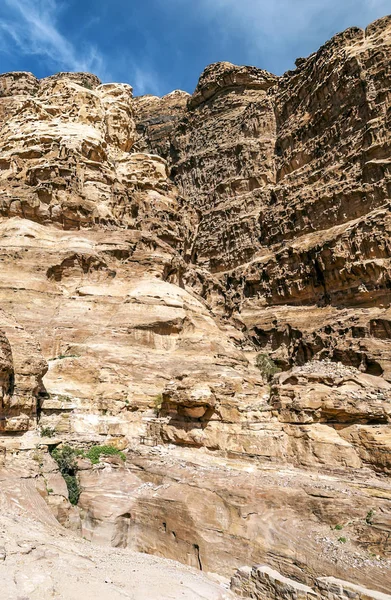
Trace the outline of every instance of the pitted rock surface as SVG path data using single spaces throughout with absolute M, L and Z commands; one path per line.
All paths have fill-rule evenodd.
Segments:
M 306 586 L 323 577 L 357 582 L 361 587 L 386 593 L 390 587 L 391 353 L 390 205 L 391 191 L 391 17 L 384 17 L 363 30 L 353 27 L 329 40 L 318 52 L 296 62 L 297 68 L 279 78 L 259 68 L 220 62 L 205 68 L 193 95 L 177 90 L 161 98 L 150 96 L 134 98 L 130 84 L 103 83 L 89 73 L 60 73 L 42 80 L 26 72 L 0 74 L 0 466 L 9 506 L 23 504 L 35 488 L 34 503 L 46 524 L 56 522 L 98 543 L 155 553 L 230 577 L 241 565 L 266 564 Z M 127 462 L 105 457 L 95 466 L 79 457 L 75 476 L 81 488 L 78 507 L 70 507 L 68 489 L 49 453 L 61 443 L 86 451 L 94 444 L 109 444 L 127 452 Z M 55 577 L 35 582 L 16 570 L 12 580 L 19 595 L 55 594 Z M 255 366 L 259 352 L 271 359 L 279 372 L 270 379 Z

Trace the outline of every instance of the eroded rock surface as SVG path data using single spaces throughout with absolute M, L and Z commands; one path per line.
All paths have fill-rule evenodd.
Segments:
M 49 367 L 38 405 L 42 426 L 56 427 L 58 432 L 123 435 L 134 437 L 144 432 L 142 418 L 148 409 L 152 417 L 156 400 L 170 380 L 185 373 L 202 373 L 205 380 L 212 374 L 236 381 L 248 380 L 249 396 L 256 399 L 259 375 L 241 355 L 227 333 L 214 319 L 205 302 L 183 284 L 181 275 L 186 267 L 181 255 L 186 249 L 190 221 L 181 208 L 183 202 L 169 178 L 166 162 L 160 156 L 130 151 L 136 135 L 131 87 L 126 85 L 102 84 L 87 74 L 59 75 L 32 84 L 30 74 L 2 75 L 4 95 L 0 100 L 4 117 L 1 131 L 2 147 L 1 195 L 3 220 L 0 224 L 3 283 L 0 302 L 39 340 Z
M 233 597 L 226 587 L 191 568 L 166 560 L 148 556 L 117 548 L 106 549 L 97 547 L 60 527 L 35 487 L 34 480 L 28 480 L 26 470 L 5 473 L 0 467 L 0 573 L 2 586 L 0 596 L 4 600 L 18 600 L 25 598 L 40 600 L 54 597 L 60 600 L 74 600 L 99 598 L 103 600 L 120 600 L 132 598 L 136 600 L 162 600 L 176 598 L 187 600 L 199 600 L 203 598 L 214 600 L 228 600 Z
M 229 576 L 241 565 L 266 564 L 309 587 L 321 576 L 353 581 L 374 590 L 389 592 L 391 428 L 390 161 L 390 99 L 391 17 L 385 17 L 363 30 L 354 27 L 339 34 L 281 78 L 257 68 L 218 63 L 206 67 L 192 96 L 178 90 L 164 97 L 134 97 L 128 84 L 103 84 L 92 74 L 63 72 L 40 81 L 28 72 L 0 75 L 0 248 L 2 283 L 0 291 L 0 462 L 7 477 L 27 461 L 24 478 L 33 480 L 59 522 L 95 542 L 158 554 Z M 76 471 L 81 493 L 77 509 L 70 506 L 68 490 L 49 452 L 62 443 L 86 450 L 93 444 L 111 444 L 127 452 L 127 463 L 106 458 L 94 466 L 80 458 Z M 260 351 L 281 371 L 270 380 L 254 365 Z
M 278 600 L 282 597 L 289 599 L 301 598 L 305 600 L 341 600 L 347 597 L 351 597 L 360 600 L 390 600 L 390 595 L 377 592 L 333 577 L 317 579 L 313 589 L 284 577 L 279 573 L 265 566 L 256 566 L 252 568 L 245 567 L 238 570 L 231 583 L 231 587 L 239 597 L 246 597 L 258 600 Z

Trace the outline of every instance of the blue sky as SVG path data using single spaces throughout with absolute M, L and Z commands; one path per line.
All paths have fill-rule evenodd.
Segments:
M 204 67 L 213 62 L 224 60 L 239 64 L 251 64 L 279 74 L 293 67 L 295 58 L 309 55 L 334 34 L 352 25 L 364 27 L 374 20 L 391 12 L 391 0 L 0 0 L 0 72 L 19 70 L 31 71 L 40 78 L 58 71 L 86 70 L 96 73 L 104 82 L 113 81 L 127 82 L 133 85 L 135 95 L 147 93 L 162 95 L 174 89 L 181 89 L 192 92 Z

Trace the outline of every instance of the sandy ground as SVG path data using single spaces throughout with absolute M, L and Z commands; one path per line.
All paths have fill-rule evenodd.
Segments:
M 0 600 L 7 600 L 99 600 L 197 600 L 202 599 L 221 600 L 233 597 L 223 585 L 191 569 L 168 560 L 123 550 L 97 547 L 84 540 L 78 540 L 71 534 L 59 532 L 50 534 L 47 528 L 41 528 L 31 520 L 26 521 L 16 517 L 0 516 L 0 532 L 1 546 L 7 550 L 5 560 L 0 560 Z M 0 557 L 5 553 L 1 548 Z
M 123 549 L 107 548 L 96 546 L 60 526 L 36 490 L 33 482 L 26 479 L 7 478 L 3 475 L 0 479 L 0 600 L 197 600 L 201 599 L 216 600 L 227 600 L 233 597 L 227 588 L 227 582 L 214 579 L 191 568 L 172 561 Z

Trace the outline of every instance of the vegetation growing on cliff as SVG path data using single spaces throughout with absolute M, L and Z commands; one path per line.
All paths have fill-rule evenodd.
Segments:
M 126 459 L 126 455 L 113 446 L 92 446 L 87 453 L 79 449 L 66 445 L 59 448 L 55 448 L 51 454 L 54 459 L 57 463 L 60 471 L 67 485 L 69 496 L 69 501 L 75 506 L 78 502 L 81 491 L 79 485 L 77 475 L 78 467 L 76 457 L 81 457 L 88 458 L 92 464 L 98 464 L 101 456 L 111 456 L 118 455 L 124 462 Z
M 276 364 L 267 354 L 263 353 L 259 353 L 256 358 L 256 365 L 260 371 L 263 378 L 269 383 L 270 383 L 273 378 L 280 370 Z
M 55 448 L 51 454 L 54 459 L 57 463 L 60 471 L 67 485 L 70 504 L 77 505 L 81 492 L 77 477 L 77 471 L 78 469 L 76 460 L 77 456 L 83 455 L 83 451 L 71 447 L 66 445 L 60 448 Z
M 90 449 L 86 455 L 87 458 L 89 458 L 92 464 L 98 464 L 100 459 L 100 455 L 108 456 L 112 456 L 116 455 L 120 457 L 125 463 L 126 459 L 126 455 L 113 446 L 105 445 L 107 446 L 94 446 Z

